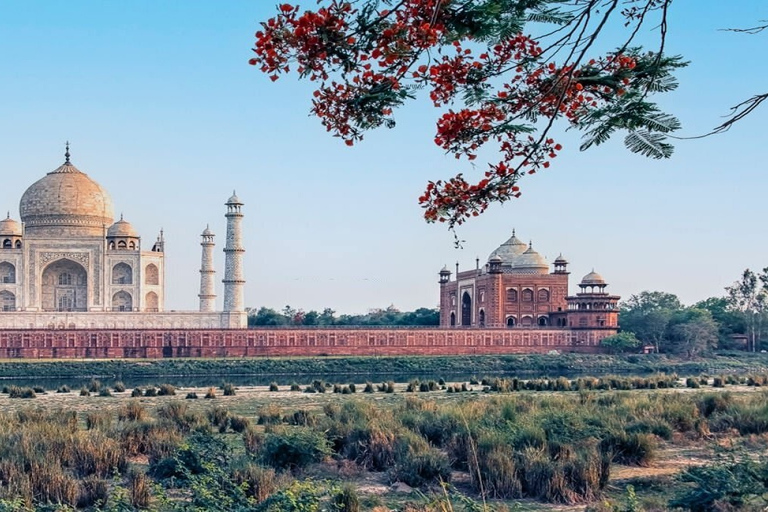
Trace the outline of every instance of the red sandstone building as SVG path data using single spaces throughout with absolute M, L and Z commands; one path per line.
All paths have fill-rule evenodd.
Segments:
M 607 294 L 605 280 L 594 271 L 586 275 L 579 284 L 580 291 L 573 296 L 569 295 L 569 281 L 568 263 L 561 255 L 554 262 L 554 270 L 550 272 L 550 265 L 544 257 L 518 238 L 513 231 L 512 236 L 491 254 L 485 266 L 466 271 L 457 271 L 454 280 L 450 270 L 443 268 L 440 272 L 440 326 L 444 328 L 506 328 L 520 330 L 530 330 L 559 328 L 576 331 L 583 330 L 597 331 L 604 337 L 618 332 L 618 296 Z

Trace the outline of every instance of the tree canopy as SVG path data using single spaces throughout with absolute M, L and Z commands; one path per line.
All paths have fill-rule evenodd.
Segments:
M 393 306 L 381 309 L 374 309 L 363 315 L 352 315 L 344 314 L 337 316 L 335 311 L 326 307 L 321 313 L 313 310 L 307 312 L 287 306 L 280 312 L 270 308 L 262 307 L 257 310 L 251 310 L 248 317 L 248 326 L 435 326 L 439 324 L 439 313 L 438 309 L 420 308 L 413 311 L 400 311 Z
M 260 24 L 250 63 L 275 80 L 289 72 L 317 83 L 311 109 L 328 131 L 349 145 L 361 140 L 368 129 L 395 126 L 395 109 L 419 97 L 418 91 L 425 90 L 431 103 L 440 110 L 433 143 L 458 159 L 475 160 L 483 147 L 494 146 L 501 158 L 469 173 L 429 182 L 419 200 L 427 221 L 447 222 L 451 228 L 484 211 L 491 203 L 502 203 L 520 195 L 520 178 L 548 168 L 562 148 L 550 133 L 556 123 L 583 132 L 582 150 L 603 143 L 616 132 L 625 132 L 625 144 L 631 151 L 655 158 L 669 157 L 674 149 L 665 137 L 681 126 L 676 118 L 660 110 L 651 97 L 677 88 L 673 72 L 685 64 L 681 58 L 664 54 L 667 12 L 672 0 L 320 0 L 317 10 L 304 10 L 290 3 L 279 4 L 276 16 Z M 650 51 L 637 45 L 635 39 L 642 26 L 656 27 L 657 42 Z M 596 48 L 607 46 L 607 27 L 624 26 L 624 35 L 610 41 L 613 50 L 600 54 Z

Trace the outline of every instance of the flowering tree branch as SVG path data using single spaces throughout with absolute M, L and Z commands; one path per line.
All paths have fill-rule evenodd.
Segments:
M 601 144 L 617 131 L 626 132 L 625 145 L 632 151 L 654 158 L 670 157 L 674 148 L 665 139 L 681 125 L 674 117 L 663 112 L 648 98 L 676 87 L 673 71 L 686 64 L 678 57 L 663 55 L 667 13 L 671 0 L 320 0 L 317 10 L 303 10 L 289 3 L 281 4 L 275 17 L 264 22 L 256 37 L 251 63 L 274 80 L 289 72 L 318 83 L 311 107 L 327 130 L 350 146 L 361 140 L 368 129 L 395 126 L 394 110 L 426 91 L 432 104 L 442 111 L 436 123 L 435 144 L 458 159 L 475 160 L 483 147 L 494 146 L 501 156 L 471 181 L 462 174 L 443 180 L 430 181 L 419 199 L 427 221 L 445 222 L 452 228 L 483 212 L 491 203 L 502 203 L 520 195 L 519 180 L 549 167 L 562 147 L 549 135 L 556 122 L 584 133 L 582 149 Z M 628 33 L 615 50 L 600 56 L 593 51 L 609 23 L 622 21 Z M 657 24 L 658 44 L 656 51 L 647 52 L 633 44 L 639 30 L 651 23 Z

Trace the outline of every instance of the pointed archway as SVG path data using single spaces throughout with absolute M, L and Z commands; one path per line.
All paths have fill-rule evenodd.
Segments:
M 462 295 L 462 301 L 461 308 L 462 306 L 461 317 L 461 325 L 466 327 L 471 326 L 472 316 L 472 299 L 468 292 L 464 292 Z
M 41 287 L 41 306 L 44 311 L 87 311 L 88 301 L 87 271 L 81 264 L 68 259 L 60 259 L 49 264 L 42 272 Z

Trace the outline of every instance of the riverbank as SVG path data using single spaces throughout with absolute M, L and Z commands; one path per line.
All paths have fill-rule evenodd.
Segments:
M 513 375 L 527 377 L 545 377 L 618 374 L 676 373 L 680 375 L 689 375 L 743 372 L 763 372 L 768 370 L 768 354 L 756 354 L 740 352 L 724 352 L 709 357 L 690 360 L 655 354 L 641 355 L 532 354 L 526 355 L 463 356 L 339 357 L 249 358 L 204 359 L 180 358 L 153 360 L 0 360 L 0 379 L 92 378 L 117 379 L 185 377 L 253 377 L 284 379 L 307 375 L 343 377 L 376 375 L 429 376 L 475 375 L 479 377 L 499 375 Z

